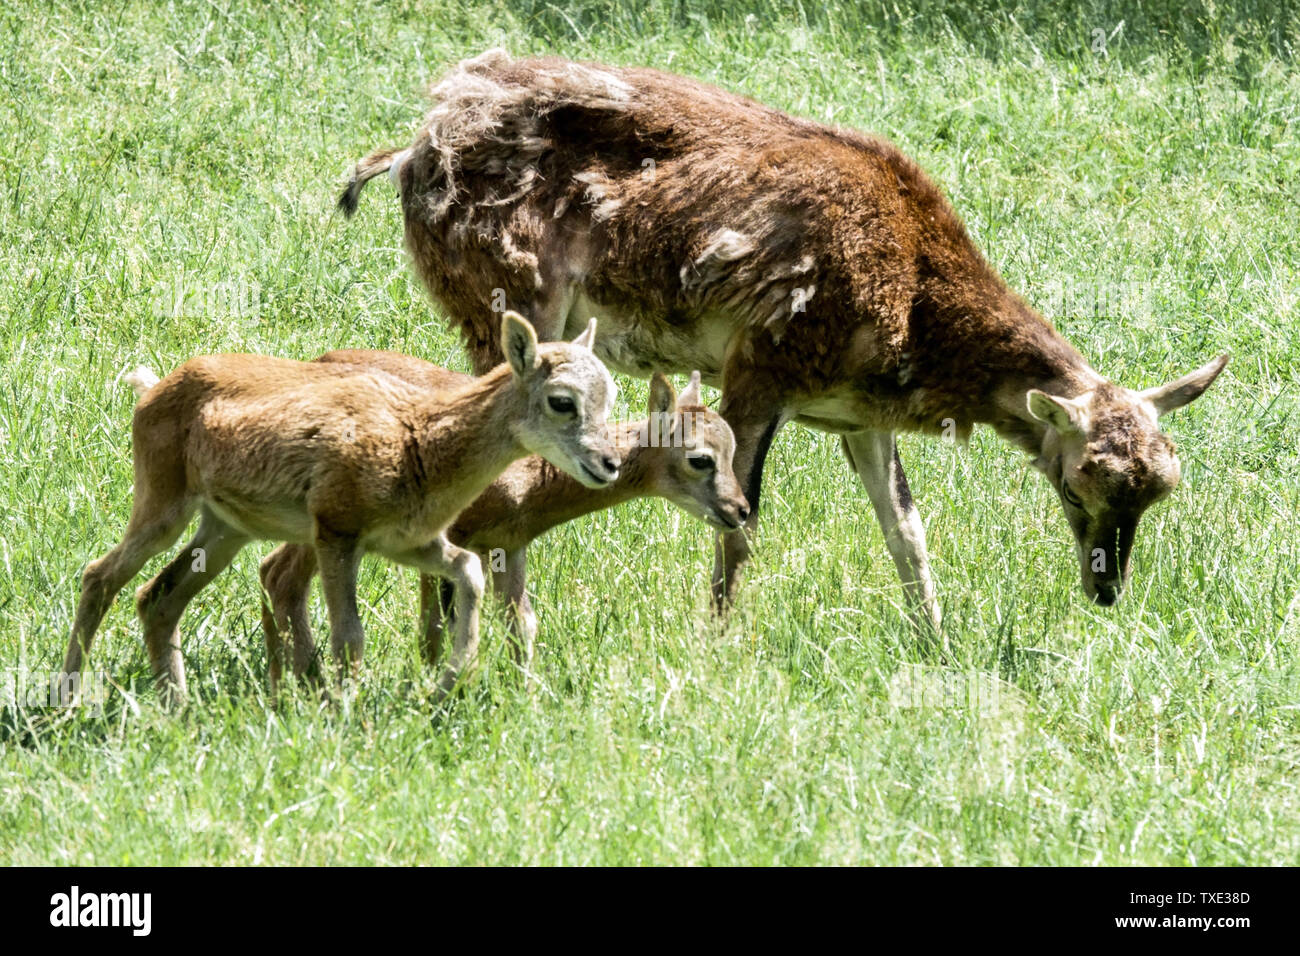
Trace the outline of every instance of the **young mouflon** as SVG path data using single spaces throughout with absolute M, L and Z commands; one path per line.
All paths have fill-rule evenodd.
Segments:
M 913 431 L 964 438 L 981 422 L 1032 455 L 1059 495 L 1076 543 L 1083 591 L 1100 604 L 1115 603 L 1126 581 L 1135 529 L 1143 512 L 1178 483 L 1178 459 L 1156 418 L 1199 397 L 1223 368 L 1224 356 L 1163 387 L 1132 391 L 1108 381 L 1042 316 L 1010 290 L 976 247 L 948 201 L 914 161 L 884 139 L 800 119 L 695 80 L 644 68 L 607 66 L 555 58 L 517 59 L 493 49 L 451 68 L 433 87 L 434 103 L 411 146 L 374 152 L 359 162 L 339 204 L 351 215 L 366 181 L 386 171 L 401 194 L 406 244 L 416 273 L 469 346 L 477 371 L 500 361 L 493 329 L 482 321 L 489 303 L 500 297 L 533 320 L 543 338 L 562 338 L 592 314 L 601 319 L 595 351 L 616 370 L 639 375 L 697 369 L 723 392 L 719 410 L 736 434 L 735 470 L 752 508 L 745 531 L 720 532 L 711 587 L 719 608 L 731 601 L 756 526 L 763 464 L 777 432 L 791 421 L 841 435 L 846 458 L 865 486 L 894 562 L 922 622 L 940 620 L 921 522 L 898 456 L 895 433 Z
M 357 669 L 365 642 L 357 607 L 356 576 L 362 555 L 370 551 L 455 582 L 456 614 L 454 650 L 437 686 L 440 698 L 450 691 L 477 652 L 479 606 L 485 580 L 477 554 L 449 542 L 445 532 L 452 519 L 517 458 L 538 454 L 588 488 L 606 488 L 619 477 L 619 456 L 605 425 L 617 390 L 608 372 L 591 351 L 595 321 L 573 342 L 539 344 L 531 323 L 508 311 L 499 324 L 504 365 L 448 389 L 429 388 L 375 369 L 246 355 L 218 355 L 191 359 L 160 381 L 143 368 L 128 378 L 141 396 L 133 420 L 135 488 L 131 518 L 121 543 L 87 566 L 63 672 L 78 675 L 104 613 L 122 587 L 154 556 L 171 545 L 198 510 L 199 530 L 172 561 L 137 592 L 136 603 L 159 694 L 169 704 L 185 700 L 186 686 L 177 625 L 185 607 L 252 539 L 270 539 L 310 544 L 320 570 L 340 677 Z
M 698 374 L 679 396 L 661 374 L 651 379 L 648 419 L 610 426 L 622 456 L 618 478 L 603 488 L 588 490 L 537 455 L 514 462 L 454 520 L 446 535 L 452 543 L 485 556 L 496 550 L 508 557 L 507 571 L 495 573 L 494 589 L 507 610 L 517 658 L 526 664 L 532 660 L 537 624 L 526 589 L 525 558 L 529 543 L 560 523 L 640 497 L 661 496 L 696 517 L 727 530 L 740 527 L 748 516 L 748 506 L 731 468 L 735 437 L 721 416 L 702 404 Z M 308 545 L 285 543 L 273 551 L 261 564 L 263 599 L 262 623 L 268 651 L 272 692 L 277 688 L 284 668 L 291 660 L 295 677 L 315 676 L 316 651 L 308 616 L 309 587 L 317 569 L 315 551 Z M 339 350 L 320 357 L 319 362 L 382 370 L 413 383 L 437 389 L 460 387 L 471 378 L 416 358 L 383 351 Z M 436 663 L 441 647 L 444 613 L 451 609 L 454 590 L 449 580 L 427 573 L 421 575 L 421 652 L 428 665 Z

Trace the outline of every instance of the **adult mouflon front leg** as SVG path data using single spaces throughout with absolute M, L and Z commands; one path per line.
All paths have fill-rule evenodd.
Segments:
M 510 551 L 505 554 L 505 570 L 493 572 L 493 589 L 506 612 L 513 658 L 517 664 L 529 666 L 533 658 L 534 648 L 538 625 L 526 590 L 527 547 Z
M 865 431 L 843 436 L 842 447 L 851 468 L 857 473 L 870 498 L 883 533 L 885 542 L 898 571 L 915 621 L 921 629 L 937 631 L 941 622 L 941 614 L 929 565 L 925 531 L 912 497 L 898 452 L 895 434 L 883 431 Z
M 750 555 L 752 537 L 757 531 L 763 470 L 767 456 L 777 432 L 788 419 L 788 412 L 784 402 L 771 391 L 770 380 L 747 369 L 738 369 L 727 372 L 719 411 L 735 433 L 733 471 L 748 503 L 749 510 L 742 529 L 718 533 L 715 540 L 715 558 L 711 584 L 711 604 L 716 613 L 724 613 L 734 601 L 739 583 L 740 572 Z

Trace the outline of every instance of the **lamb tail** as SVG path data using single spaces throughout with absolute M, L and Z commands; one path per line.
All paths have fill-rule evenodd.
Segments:
M 154 372 L 145 366 L 141 365 L 123 375 L 123 380 L 134 389 L 137 399 L 141 399 L 161 380 Z

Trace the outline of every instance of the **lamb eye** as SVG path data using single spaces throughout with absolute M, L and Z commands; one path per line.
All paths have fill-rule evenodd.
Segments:
M 688 464 L 693 468 L 702 472 L 708 472 L 714 470 L 714 460 L 709 456 L 697 455 L 687 457 Z
M 549 406 L 554 412 L 562 414 L 571 414 L 576 412 L 576 404 L 572 398 L 564 396 L 551 396 L 547 398 Z
M 1082 502 L 1075 492 L 1071 489 L 1069 485 L 1063 483 L 1062 488 L 1062 495 L 1066 502 L 1076 508 L 1082 509 Z

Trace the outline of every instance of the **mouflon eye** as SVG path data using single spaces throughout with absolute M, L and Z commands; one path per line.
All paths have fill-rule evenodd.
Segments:
M 576 412 L 576 403 L 572 398 L 565 396 L 550 396 L 548 399 L 549 406 L 554 412 L 562 414 L 570 414 Z
M 687 458 L 688 464 L 693 468 L 702 472 L 708 472 L 713 470 L 715 466 L 712 457 L 704 455 L 694 455 Z
M 1075 492 L 1071 489 L 1069 485 L 1062 483 L 1062 495 L 1066 502 L 1078 509 L 1082 509 L 1082 502 Z

